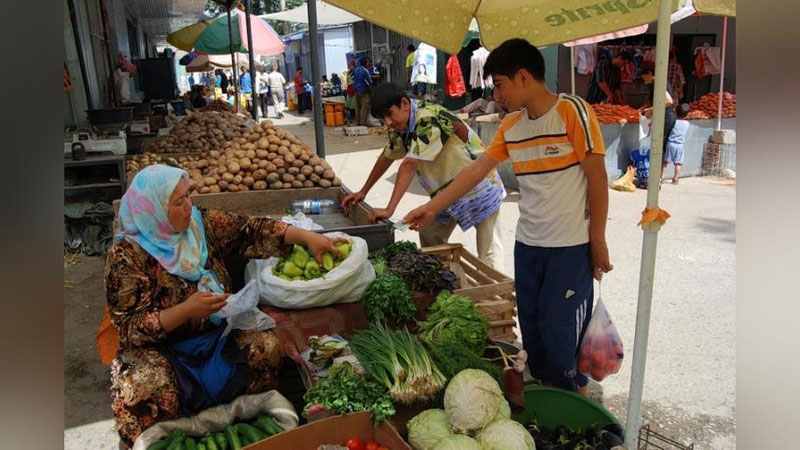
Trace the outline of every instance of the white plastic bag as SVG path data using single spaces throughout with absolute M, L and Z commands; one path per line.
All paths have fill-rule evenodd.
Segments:
M 261 303 L 287 309 L 303 309 L 330 305 L 337 303 L 349 303 L 361 300 L 368 286 L 375 278 L 375 270 L 368 260 L 368 246 L 364 239 L 338 232 L 323 234 L 331 238 L 344 238 L 352 240 L 354 245 L 349 255 L 336 267 L 322 277 L 307 281 L 287 281 L 273 275 L 272 270 L 278 262 L 279 258 L 270 258 L 266 260 L 251 260 L 245 268 L 245 282 L 257 280 Z
M 322 230 L 324 228 L 313 221 L 310 217 L 307 216 L 302 212 L 295 213 L 297 214 L 283 216 L 281 220 L 284 222 L 296 227 L 312 231 Z
M 252 330 L 267 330 L 275 327 L 276 323 L 274 319 L 258 309 L 259 295 L 257 282 L 254 280 L 249 282 L 238 292 L 229 296 L 224 307 L 214 315 L 220 318 L 227 318 L 228 325 L 223 335 L 227 335 L 231 329 Z
M 601 381 L 609 375 L 618 373 L 621 366 L 624 353 L 622 340 L 605 307 L 600 297 L 598 300 L 580 345 L 578 361 L 578 367 L 580 372 L 585 374 L 597 381 Z
M 270 414 L 281 428 L 285 430 L 296 428 L 299 422 L 299 418 L 292 404 L 275 389 L 264 393 L 240 396 L 230 403 L 212 407 L 202 411 L 195 416 L 157 423 L 142 432 L 136 440 L 132 450 L 146 450 L 150 445 L 171 434 L 173 430 L 181 430 L 188 436 L 197 438 L 207 432 L 218 432 L 230 425 L 239 421 L 245 421 L 265 413 Z
M 652 120 L 641 114 L 640 113 L 639 120 L 639 132 L 638 136 L 640 141 L 644 138 L 650 136 L 651 128 L 651 121 Z

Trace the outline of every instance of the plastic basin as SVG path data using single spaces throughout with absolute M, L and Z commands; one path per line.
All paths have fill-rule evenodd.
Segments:
M 591 426 L 602 427 L 614 423 L 621 425 L 615 416 L 610 413 L 601 405 L 595 402 L 575 393 L 556 388 L 537 385 L 526 385 L 525 390 L 526 410 L 512 418 L 524 425 L 530 424 L 535 418 L 538 425 L 549 428 L 554 428 L 561 425 L 576 431 L 583 431 Z

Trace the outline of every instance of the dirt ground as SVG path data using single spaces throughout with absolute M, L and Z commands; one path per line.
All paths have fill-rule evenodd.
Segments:
M 696 449 L 735 448 L 735 314 L 733 270 L 735 266 L 735 186 L 725 186 L 703 178 L 682 179 L 680 186 L 665 185 L 662 191 L 663 206 L 674 216 L 660 234 L 656 279 L 643 410 L 644 420 L 665 435 L 686 443 L 694 442 Z M 106 303 L 102 278 L 104 258 L 82 256 L 78 262 L 65 268 L 65 449 L 117 448 L 118 442 L 110 408 L 108 367 L 100 363 L 95 344 L 95 335 Z M 626 358 L 620 373 L 592 387 L 593 394 L 624 423 L 627 406 L 627 392 L 629 385 L 642 232 L 634 225 L 644 204 L 644 190 L 633 194 L 610 191 L 610 211 L 607 235 L 615 269 L 604 283 L 603 297 L 626 344 Z M 379 134 L 347 138 L 340 128 L 327 128 L 326 133 L 326 152 L 334 169 L 348 188 L 358 189 L 366 178 L 379 149 L 385 144 L 385 137 Z M 503 204 L 501 215 L 502 233 L 506 246 L 505 257 L 506 273 L 514 276 L 511 246 L 518 213 L 517 205 L 518 195 L 512 193 Z M 313 125 L 307 116 L 298 118 L 290 115 L 276 123 L 292 132 L 313 147 Z M 366 202 L 379 207 L 388 199 L 394 184 L 395 167 L 376 185 Z M 395 219 L 425 200 L 424 193 L 415 182 L 400 204 Z M 474 233 L 457 230 L 450 240 L 464 243 L 468 250 L 475 251 Z M 418 240 L 414 232 L 396 232 L 396 239 Z

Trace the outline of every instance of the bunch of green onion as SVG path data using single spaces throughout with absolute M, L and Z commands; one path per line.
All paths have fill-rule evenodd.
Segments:
M 386 385 L 393 399 L 405 404 L 409 404 L 416 400 L 430 399 L 445 386 L 446 379 L 436 366 L 424 346 L 406 330 L 392 330 L 379 323 L 375 323 L 368 328 L 352 337 L 350 341 L 351 350 L 367 373 L 382 384 Z

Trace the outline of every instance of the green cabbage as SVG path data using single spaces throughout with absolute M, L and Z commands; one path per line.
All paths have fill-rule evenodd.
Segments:
M 484 427 L 494 420 L 498 413 L 503 395 L 499 384 L 486 372 L 475 369 L 465 369 L 457 374 L 450 382 L 445 392 L 444 405 L 450 423 L 456 432 L 466 433 L 478 430 Z
M 454 434 L 451 436 L 441 439 L 432 450 L 483 450 L 480 444 L 475 440 L 466 435 Z
M 485 450 L 535 450 L 535 444 L 533 438 L 527 430 L 518 422 L 508 419 L 500 419 L 490 424 L 481 431 L 476 437 Z
M 414 450 L 431 450 L 442 439 L 448 437 L 453 434 L 445 411 L 441 409 L 431 409 L 422 412 L 413 418 L 408 422 L 408 441 Z
M 500 406 L 498 412 L 493 421 L 504 419 L 511 419 L 511 412 L 510 405 L 504 396 L 501 400 Z

